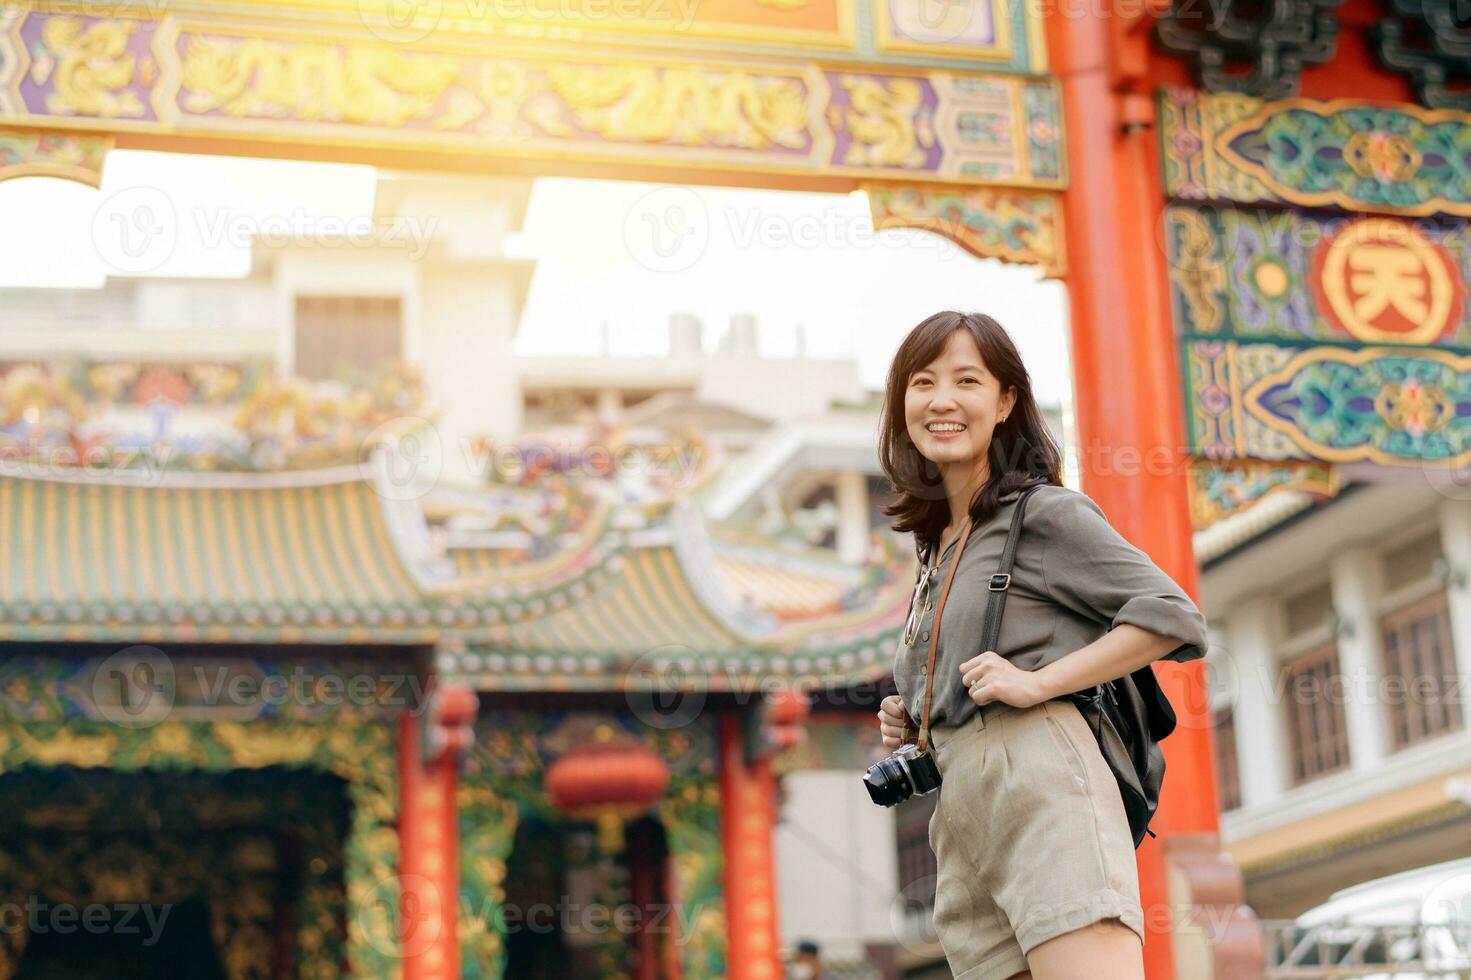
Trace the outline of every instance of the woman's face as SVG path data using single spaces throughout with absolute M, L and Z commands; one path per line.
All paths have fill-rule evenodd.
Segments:
M 1015 390 L 1002 393 L 999 380 L 988 371 L 969 329 L 958 329 L 952 332 L 938 357 L 910 376 L 905 395 L 905 417 L 908 434 L 921 454 L 942 467 L 954 463 L 972 465 L 977 458 L 985 459 L 998 419 L 1010 413 L 1015 401 Z

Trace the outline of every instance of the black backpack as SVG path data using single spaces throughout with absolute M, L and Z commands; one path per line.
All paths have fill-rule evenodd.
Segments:
M 1161 688 L 1151 665 L 1146 665 L 1130 674 L 1085 691 L 1071 693 L 1054 699 L 1073 701 L 1096 739 L 1103 757 L 1114 775 L 1122 797 L 1136 849 L 1146 835 L 1156 836 L 1148 826 L 1157 808 L 1166 764 L 1158 743 L 1173 732 L 1176 726 L 1176 714 Z M 1002 615 L 1026 503 L 1037 486 L 1026 489 L 1017 503 L 997 573 L 992 577 L 982 639 L 982 650 L 997 650 Z

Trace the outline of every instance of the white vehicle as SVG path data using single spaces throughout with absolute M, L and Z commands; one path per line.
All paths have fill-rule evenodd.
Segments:
M 1471 978 L 1471 859 L 1460 859 L 1389 876 L 1336 892 L 1326 903 L 1279 927 L 1279 933 L 1272 937 L 1270 975 L 1275 978 L 1356 977 L 1365 980 L 1427 980 L 1450 977 Z

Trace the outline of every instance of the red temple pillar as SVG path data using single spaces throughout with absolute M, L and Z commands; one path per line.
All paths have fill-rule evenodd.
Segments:
M 1191 595 L 1199 594 L 1187 499 L 1187 465 L 1177 354 L 1170 313 L 1166 259 L 1160 232 L 1164 202 L 1156 144 L 1158 136 L 1147 68 L 1149 16 L 1141 10 L 1139 16 L 1086 14 L 1065 4 L 1055 6 L 1047 27 L 1054 74 L 1061 78 L 1070 185 L 1063 198 L 1082 486 L 1124 536 L 1147 553 Z M 1154 827 L 1161 839 L 1146 839 L 1137 852 L 1147 931 L 1145 967 L 1151 980 L 1175 977 L 1163 844 L 1173 835 L 1217 832 L 1217 797 L 1203 662 L 1186 665 L 1162 664 L 1157 672 L 1181 719 L 1175 733 L 1163 743 L 1168 775 Z
M 421 722 L 417 716 L 407 712 L 400 716 L 399 739 L 400 833 L 400 922 L 399 937 L 404 980 L 456 980 L 460 972 L 456 917 L 458 906 L 458 834 L 455 796 L 457 777 L 454 754 L 442 752 L 426 763 L 423 756 Z
M 719 719 L 721 809 L 727 934 L 726 977 L 730 980 L 778 980 L 783 974 L 779 953 L 773 837 L 776 813 L 776 783 L 768 756 L 747 764 L 742 745 L 742 719 L 735 713 L 725 713 Z

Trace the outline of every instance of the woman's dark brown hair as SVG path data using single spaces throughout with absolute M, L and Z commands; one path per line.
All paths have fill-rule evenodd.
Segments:
M 1003 393 L 1009 388 L 1016 391 L 1016 404 L 994 431 L 988 455 L 989 476 L 969 503 L 973 526 L 985 522 L 996 512 L 1000 497 L 1017 489 L 1036 484 L 1061 485 L 1061 454 L 1036 405 L 1028 373 L 1010 336 L 991 316 L 944 310 L 927 318 L 912 329 L 899 346 L 887 375 L 879 443 L 880 463 L 898 496 L 883 512 L 894 519 L 891 526 L 898 532 L 914 532 L 918 547 L 933 547 L 949 520 L 949 509 L 938 465 L 922 456 L 908 434 L 905 416 L 905 396 L 911 376 L 936 359 L 955 330 L 969 330 L 989 372 L 998 379 Z

